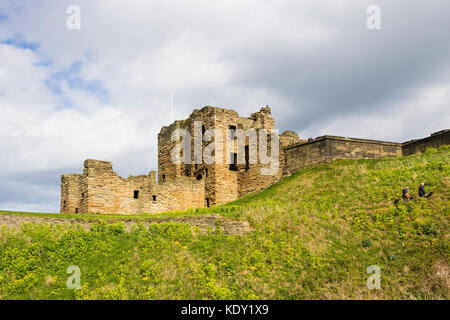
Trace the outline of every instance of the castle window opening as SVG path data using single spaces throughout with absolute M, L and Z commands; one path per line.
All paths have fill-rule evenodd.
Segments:
M 152 201 L 156 201 L 157 200 L 157 196 L 155 195 L 152 196 Z
M 197 180 L 201 180 L 202 179 L 202 175 L 200 174 L 198 174 L 196 178 Z
M 205 177 L 208 177 L 208 170 L 206 167 L 205 172 Z
M 238 170 L 237 163 L 237 153 L 230 153 L 230 163 L 231 161 L 229 168 L 229 170 L 236 171 Z
M 139 190 L 134 190 L 133 198 L 135 199 L 139 199 Z
M 208 198 L 206 198 L 206 204 L 209 209 L 210 206 L 210 199 Z
M 167 181 L 166 180 L 166 175 L 164 174 L 163 173 L 162 178 L 163 182 Z
M 78 213 L 78 208 L 75 208 L 75 213 Z
M 229 125 L 230 135 L 230 139 L 233 140 L 235 139 L 236 135 L 235 136 L 236 126 L 232 125 Z
M 249 147 L 247 144 L 245 147 L 245 170 L 248 170 L 250 166 L 249 165 Z
M 204 135 L 206 130 L 205 125 L 202 125 L 202 137 Z

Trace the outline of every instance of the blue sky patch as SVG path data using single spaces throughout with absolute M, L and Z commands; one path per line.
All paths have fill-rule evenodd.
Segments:
M 4 13 L 0 12 L 0 23 L 7 20 L 8 19 L 8 15 L 7 15 Z
M 32 42 L 28 42 L 24 39 L 21 37 L 17 37 L 15 38 L 11 38 L 1 41 L 0 40 L 0 44 L 3 44 L 12 45 L 18 48 L 25 49 L 29 49 L 33 51 L 37 50 L 39 47 L 40 46 L 39 43 Z
M 45 82 L 47 86 L 54 94 L 59 95 L 63 95 L 63 91 L 61 87 L 62 83 L 66 83 L 69 88 L 72 89 L 84 91 L 97 97 L 100 101 L 105 102 L 109 98 L 109 94 L 100 81 L 96 80 L 85 80 L 80 76 L 80 72 L 83 64 L 79 61 L 75 61 L 77 62 L 72 63 L 69 68 L 58 71 L 52 74 Z M 70 103 L 65 103 L 66 106 L 70 106 Z

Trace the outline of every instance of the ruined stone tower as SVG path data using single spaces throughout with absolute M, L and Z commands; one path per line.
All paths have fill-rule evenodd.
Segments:
M 265 188 L 280 178 L 281 170 L 276 175 L 261 175 L 260 170 L 263 166 L 258 160 L 256 165 L 248 162 L 250 148 L 258 149 L 257 142 L 246 137 L 245 146 L 245 157 L 247 161 L 243 164 L 239 164 L 233 159 L 234 165 L 229 163 L 229 158 L 236 158 L 239 151 L 235 142 L 230 154 L 226 152 L 226 135 L 235 132 L 240 129 L 245 132 L 251 129 L 265 129 L 268 134 L 274 129 L 274 120 L 271 115 L 270 107 L 263 108 L 258 112 L 251 114 L 249 118 L 240 117 L 236 111 L 208 106 L 198 110 L 194 110 L 187 120 L 176 121 L 169 126 L 163 127 L 158 136 L 158 179 L 163 183 L 177 177 L 189 177 L 199 180 L 203 180 L 205 185 L 205 205 L 211 205 L 222 204 L 236 199 L 254 191 L 260 190 Z M 172 135 L 174 131 L 181 128 L 186 129 L 192 137 L 196 134 L 202 137 L 209 128 L 220 132 L 223 138 L 221 142 L 222 147 L 216 145 L 216 152 L 223 151 L 222 160 L 211 164 L 206 164 L 204 160 L 199 164 L 195 163 L 195 152 L 191 152 L 191 164 L 175 164 L 171 159 L 171 154 L 176 142 L 172 141 Z M 298 136 L 292 132 L 288 132 L 280 137 L 280 145 L 286 142 L 293 143 L 299 142 Z M 191 142 L 191 150 L 195 149 L 193 138 Z M 204 149 L 207 143 L 203 141 L 201 148 Z M 202 124 L 195 129 L 195 122 Z M 236 137 L 231 139 L 232 144 Z

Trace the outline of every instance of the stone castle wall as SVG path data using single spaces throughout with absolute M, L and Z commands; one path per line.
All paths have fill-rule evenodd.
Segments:
M 236 131 L 233 138 L 226 140 L 230 129 L 253 130 L 259 135 L 261 129 L 266 130 L 268 155 L 271 155 L 271 131 L 274 127 L 274 120 L 268 107 L 264 108 L 248 117 L 241 117 L 233 110 L 208 106 L 201 109 L 195 109 L 187 119 L 175 122 L 168 126 L 163 127 L 158 135 L 158 180 L 156 180 L 156 171 L 152 171 L 147 175 L 132 176 L 123 178 L 113 171 L 111 162 L 89 159 L 85 161 L 83 174 L 66 174 L 61 176 L 61 213 L 85 213 L 124 214 L 153 213 L 198 208 L 227 203 L 253 192 L 260 191 L 279 181 L 283 175 L 289 175 L 305 166 L 342 159 L 380 158 L 407 155 L 424 151 L 426 147 L 438 147 L 444 144 L 450 144 L 450 130 L 445 130 L 435 133 L 424 139 L 400 143 L 331 136 L 324 136 L 309 140 L 300 140 L 295 132 L 287 131 L 279 136 L 278 169 L 270 175 L 262 175 L 262 170 L 271 166 L 261 163 L 258 138 L 245 137 L 244 150 L 238 148 L 237 142 L 240 138 Z M 179 141 L 172 141 L 172 134 L 178 129 L 185 129 L 191 138 L 191 163 L 173 163 L 172 153 Z M 208 165 L 202 158 L 196 165 L 195 156 L 202 156 L 205 149 L 211 147 L 213 141 L 216 145 L 214 156 L 217 160 Z M 222 141 L 212 137 L 208 142 L 202 139 L 210 128 L 221 133 Z M 241 154 L 245 161 L 231 165 L 229 160 Z M 252 151 L 256 153 L 257 163 L 250 163 L 250 155 Z M 194 141 L 195 136 L 200 136 L 200 142 L 197 147 Z M 196 121 L 201 121 L 201 126 L 195 125 Z M 181 149 L 179 155 L 183 155 Z
M 288 175 L 298 170 L 307 165 L 312 165 L 320 163 L 333 161 L 339 159 L 364 159 L 403 156 L 424 152 L 427 147 L 432 147 L 437 148 L 441 146 L 450 144 L 450 130 L 442 130 L 422 139 L 413 140 L 403 143 L 390 142 L 373 140 L 331 136 L 322 136 L 312 140 L 289 145 L 284 150 L 285 158 L 283 174 Z
M 418 153 L 424 152 L 427 147 L 437 148 L 443 145 L 450 145 L 450 130 L 446 129 L 448 130 L 443 130 L 432 134 L 428 137 L 422 139 L 412 140 L 406 142 L 402 144 L 403 155 L 406 156 Z
M 134 214 L 146 212 L 159 212 L 179 210 L 184 210 L 191 207 L 205 207 L 203 182 L 181 177 L 176 178 L 161 184 L 156 184 L 155 172 L 151 171 L 149 175 L 131 176 L 126 179 L 121 177 L 113 171 L 111 162 L 101 161 L 89 159 L 85 161 L 83 174 L 71 174 L 62 176 L 61 201 L 61 213 L 95 213 L 112 214 L 116 213 L 127 214 Z
M 285 155 L 284 174 L 290 174 L 307 165 L 312 165 L 320 163 L 333 161 L 339 159 L 363 159 L 402 156 L 402 151 L 401 144 L 399 143 L 381 141 L 365 139 L 360 139 L 332 136 L 322 136 L 310 141 L 288 146 L 285 150 Z

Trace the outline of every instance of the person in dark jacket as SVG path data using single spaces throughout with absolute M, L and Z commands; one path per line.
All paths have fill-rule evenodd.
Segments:
M 402 191 L 402 197 L 404 200 L 408 200 L 412 197 L 411 196 L 409 192 L 409 188 L 408 187 L 404 187 Z
M 425 197 L 426 193 L 424 187 L 424 183 L 422 182 L 419 187 L 418 192 L 419 197 Z

